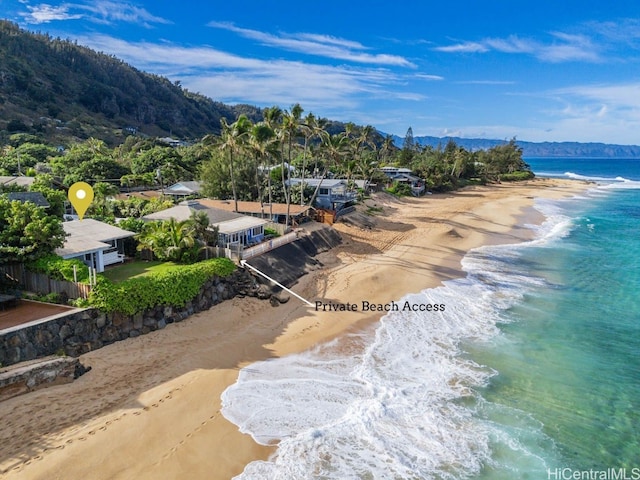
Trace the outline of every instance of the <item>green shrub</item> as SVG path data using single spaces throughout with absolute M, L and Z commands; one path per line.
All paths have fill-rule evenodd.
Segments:
M 391 187 L 386 190 L 387 192 L 399 197 L 406 196 L 412 196 L 412 191 L 411 186 L 405 183 L 398 182 L 394 182 Z
M 280 235 L 276 230 L 272 228 L 266 227 L 264 230 L 264 234 L 265 236 L 270 235 L 274 237 L 279 237 Z
M 72 281 L 74 281 L 74 265 L 76 268 L 78 282 L 88 282 L 89 278 L 89 269 L 83 262 L 77 259 L 70 259 L 66 260 L 55 254 L 50 254 L 35 261 L 27 264 L 27 268 L 32 271 L 45 274 L 54 279 Z
M 224 258 L 216 258 L 170 270 L 132 278 L 116 284 L 103 277 L 98 279 L 97 284 L 92 291 L 89 300 L 92 305 L 106 312 L 116 311 L 129 315 L 134 314 L 159 305 L 182 307 L 190 300 L 196 297 L 200 290 L 207 280 L 215 276 L 226 277 L 235 271 L 235 265 L 231 260 Z
M 530 171 L 518 171 L 516 172 L 503 174 L 499 175 L 500 182 L 501 181 L 509 182 L 514 181 L 520 181 L 532 179 L 535 175 Z

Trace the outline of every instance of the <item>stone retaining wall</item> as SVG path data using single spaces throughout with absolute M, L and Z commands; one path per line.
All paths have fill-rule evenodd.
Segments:
M 254 279 L 245 270 L 239 270 L 225 278 L 214 277 L 204 285 L 197 297 L 181 308 L 166 306 L 159 306 L 132 316 L 115 313 L 107 314 L 96 309 L 89 308 L 66 315 L 60 315 L 53 319 L 21 327 L 10 328 L 0 335 L 0 365 L 5 366 L 57 354 L 65 354 L 75 357 L 117 341 L 139 336 L 156 330 L 165 328 L 167 324 L 181 321 L 194 313 L 206 310 L 214 305 L 237 295 L 248 295 L 257 294 Z
M 106 313 L 91 308 L 22 326 L 10 328 L 0 333 L 0 367 L 49 356 L 66 354 L 75 357 L 115 342 L 165 328 L 167 324 L 181 321 L 194 313 L 206 310 L 223 301 L 238 296 L 253 296 L 264 299 L 270 299 L 273 306 L 286 301 L 288 297 L 279 295 L 279 288 L 272 289 L 270 284 L 258 285 L 258 280 L 246 270 L 239 269 L 227 278 L 215 277 L 205 283 L 197 297 L 181 308 L 159 306 L 132 316 L 115 313 Z M 330 227 L 315 229 L 297 240 L 250 260 L 250 264 L 272 276 L 285 285 L 290 286 L 309 271 L 320 266 L 314 256 L 323 251 L 329 250 L 341 242 L 341 236 Z

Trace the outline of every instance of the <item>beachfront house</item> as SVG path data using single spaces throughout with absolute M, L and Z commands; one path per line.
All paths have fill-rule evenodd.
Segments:
M 338 211 L 347 206 L 356 202 L 357 198 L 356 192 L 349 189 L 347 179 L 311 179 L 304 179 L 305 184 L 314 189 L 318 188 L 318 192 L 315 201 L 317 207 Z M 287 185 L 291 187 L 300 184 L 303 180 L 299 178 L 292 178 L 287 181 Z
M 86 219 L 63 222 L 63 229 L 67 235 L 63 247 L 56 249 L 55 253 L 65 259 L 79 259 L 90 267 L 95 268 L 98 273 L 103 272 L 106 266 L 123 262 L 125 257 L 123 243 L 123 239 L 133 237 L 135 233 L 92 219 Z
M 237 201 L 237 213 L 269 220 L 274 223 L 286 223 L 287 205 L 282 203 L 265 203 L 246 201 Z M 288 207 L 291 224 L 299 224 L 312 217 L 311 211 L 314 209 L 306 205 L 300 205 L 292 204 Z M 210 207 L 228 211 L 235 211 L 236 206 L 234 200 L 224 200 L 202 199 L 198 201 L 203 205 Z
M 171 208 L 141 217 L 146 221 L 168 220 L 172 218 L 178 221 L 183 221 L 191 218 L 193 212 L 204 212 L 209 219 L 210 228 L 218 227 L 218 246 L 224 247 L 239 246 L 246 247 L 262 242 L 264 238 L 264 228 L 268 221 L 264 219 L 244 215 L 231 211 L 216 208 L 206 205 L 206 200 L 188 200 L 181 203 Z
M 413 196 L 419 196 L 424 194 L 426 190 L 425 181 L 413 174 L 411 170 L 406 168 L 400 167 L 385 166 L 380 169 L 390 180 L 392 182 L 404 183 L 410 186 Z

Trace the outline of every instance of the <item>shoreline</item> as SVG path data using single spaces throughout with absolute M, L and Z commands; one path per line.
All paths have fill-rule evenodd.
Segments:
M 236 381 L 238 370 L 256 361 L 304 351 L 318 344 L 374 324 L 383 312 L 352 312 L 335 322 L 335 312 L 316 312 L 294 299 L 274 309 L 258 299 L 236 298 L 161 331 L 126 342 L 120 342 L 80 357 L 93 371 L 69 385 L 46 389 L 0 403 L 3 418 L 10 419 L 1 431 L 0 466 L 1 478 L 180 478 L 229 478 L 240 473 L 248 462 L 267 458 L 276 448 L 257 445 L 250 436 L 242 434 L 219 413 L 221 392 Z M 318 257 L 325 267 L 303 277 L 292 289 L 311 301 L 387 303 L 464 275 L 459 261 L 470 249 L 484 245 L 521 242 L 530 239 L 534 233 L 522 224 L 540 223 L 544 216 L 532 208 L 534 198 L 567 198 L 589 187 L 587 183 L 570 180 L 540 179 L 519 183 L 466 188 L 453 193 L 399 200 L 389 196 L 380 196 L 378 202 L 384 211 L 373 230 L 362 230 L 339 223 L 335 227 L 343 236 L 343 245 Z

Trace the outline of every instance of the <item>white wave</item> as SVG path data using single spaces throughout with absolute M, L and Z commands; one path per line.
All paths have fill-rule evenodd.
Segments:
M 616 181 L 617 182 L 625 181 L 628 180 L 620 176 L 616 177 L 607 177 L 593 176 L 583 175 L 571 172 L 565 172 L 564 176 L 574 179 L 590 181 L 601 182 L 612 182 Z
M 640 189 L 640 181 L 626 178 L 621 176 L 611 177 L 590 176 L 582 175 L 571 172 L 565 172 L 565 176 L 574 179 L 590 181 L 599 183 L 597 188 L 602 189 Z
M 277 444 L 277 450 L 270 460 L 251 462 L 237 479 L 378 478 L 459 478 L 474 474 L 492 463 L 492 442 L 500 441 L 505 449 L 519 452 L 527 448 L 516 439 L 504 439 L 505 432 L 474 414 L 473 405 L 480 400 L 475 392 L 497 373 L 462 356 L 460 344 L 470 341 L 487 341 L 499 334 L 498 323 L 502 322 L 501 312 L 517 303 L 528 290 L 547 284 L 544 279 L 532 276 L 517 264 L 521 249 L 544 245 L 567 234 L 573 225 L 557 202 L 539 201 L 535 206 L 548 217 L 538 229 L 536 240 L 524 244 L 482 247 L 469 252 L 462 261 L 467 277 L 446 282 L 442 286 L 406 296 L 399 302 L 445 304 L 445 312 L 391 312 L 383 317 L 373 335 L 341 339 L 304 353 L 257 363 L 242 370 L 236 383 L 222 394 L 222 414 L 262 445 Z M 533 451 L 530 456 L 536 468 L 542 469 L 545 463 Z
M 631 180 L 622 178 L 623 177 L 619 177 L 615 180 L 618 180 L 617 183 L 613 183 L 599 186 L 599 188 L 604 189 L 640 189 L 640 181 Z

